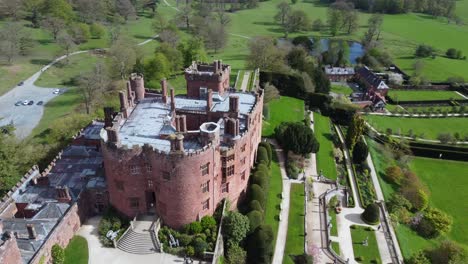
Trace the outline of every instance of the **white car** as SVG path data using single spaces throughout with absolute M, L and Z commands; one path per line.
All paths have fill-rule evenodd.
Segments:
M 24 105 L 28 105 L 29 101 L 28 100 L 24 100 L 22 104 Z
M 59 89 L 55 89 L 53 92 L 53 94 L 57 94 L 61 91 Z

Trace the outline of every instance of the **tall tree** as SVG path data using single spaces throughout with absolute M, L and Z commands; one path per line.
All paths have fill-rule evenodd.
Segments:
M 190 6 L 191 5 L 187 5 L 180 9 L 176 16 L 176 20 L 180 21 L 185 25 L 186 29 L 190 29 L 192 14 L 192 10 Z
M 371 44 L 374 40 L 374 37 L 377 42 L 380 38 L 381 31 L 381 27 L 383 23 L 383 16 L 380 14 L 374 14 L 370 17 L 368 21 L 368 29 L 364 36 L 364 38 L 363 42 L 365 46 L 371 46 Z
M 30 14 L 29 18 L 33 26 L 33 27 L 38 28 L 40 25 L 40 12 L 43 2 L 43 0 L 25 0 L 23 5 L 24 5 L 25 10 L 28 12 L 30 12 Z
M 67 22 L 72 20 L 75 14 L 74 13 L 72 7 L 68 1 L 64 0 L 44 0 L 41 10 L 41 14 L 45 16 L 46 17 L 52 17 L 59 18 Z
M 267 70 L 274 71 L 281 70 L 284 64 L 284 59 L 285 55 L 284 52 L 276 47 L 274 41 L 271 37 L 256 37 L 251 39 L 249 43 L 249 54 L 247 60 L 248 67 L 253 68 L 259 68 L 263 70 Z
M 287 38 L 289 33 L 297 32 L 301 30 L 308 30 L 310 27 L 310 21 L 307 15 L 304 11 L 300 10 L 297 10 L 290 12 L 287 16 L 285 21 L 283 25 L 283 29 L 285 34 L 286 39 Z
M 277 5 L 277 7 L 278 11 L 274 18 L 275 20 L 280 22 L 282 26 L 283 24 L 284 26 L 287 17 L 291 10 L 291 8 L 289 4 L 285 1 L 282 2 Z
M 72 36 L 65 32 L 63 32 L 58 36 L 57 41 L 58 45 L 62 48 L 65 53 L 66 57 L 66 63 L 68 63 L 70 53 L 74 50 L 76 46 L 73 40 Z
M 208 28 L 206 32 L 206 47 L 214 50 L 214 53 L 217 53 L 218 50 L 223 48 L 226 44 L 228 39 L 228 36 L 224 26 L 220 24 L 214 24 L 208 25 Z
M 121 37 L 115 41 L 115 42 L 110 48 L 109 52 L 113 66 L 117 73 L 122 80 L 126 79 L 128 75 L 133 68 L 136 61 L 136 53 L 132 44 L 130 40 L 126 38 Z
M 126 21 L 130 18 L 136 15 L 136 12 L 134 7 L 132 3 L 128 0 L 116 0 L 115 5 L 116 5 L 116 9 L 120 16 L 121 15 Z
M 329 7 L 327 11 L 327 22 L 329 26 L 330 32 L 332 36 L 336 36 L 341 27 L 342 23 L 343 25 L 343 20 L 342 13 L 338 10 L 334 8 L 330 7 Z
M 80 75 L 79 82 L 79 89 L 83 99 L 85 106 L 87 114 L 90 114 L 92 108 L 100 99 L 108 84 L 107 71 L 106 73 L 105 68 L 102 63 L 98 63 L 93 67 L 92 71 Z
M 0 0 L 0 17 L 4 16 L 9 17 L 16 21 L 20 19 L 21 11 L 21 10 L 23 6 L 23 0 Z
M 347 145 L 350 150 L 353 150 L 355 145 L 358 140 L 362 135 L 364 131 L 365 126 L 364 121 L 360 115 L 359 114 L 355 114 L 349 127 L 346 136 L 346 140 L 345 140 Z
M 65 25 L 65 21 L 62 19 L 57 17 L 53 17 L 52 16 L 45 18 L 42 22 L 42 26 L 49 31 L 53 35 L 54 41 L 57 41 L 57 38 L 59 34 L 62 30 L 64 30 Z
M 22 26 L 17 22 L 7 22 L 0 30 L 0 56 L 5 58 L 8 64 L 12 63 L 15 57 L 19 55 L 21 50 L 21 41 L 24 36 Z

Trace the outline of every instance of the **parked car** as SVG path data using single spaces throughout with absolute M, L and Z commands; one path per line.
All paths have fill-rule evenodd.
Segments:
M 34 101 L 32 100 L 28 102 L 28 105 L 33 105 L 34 103 Z
M 21 86 L 25 84 L 24 83 L 22 80 L 21 82 L 19 82 L 17 86 Z
M 24 105 L 28 105 L 29 101 L 27 100 L 25 100 L 21 103 Z
M 53 94 L 57 94 L 60 93 L 60 89 L 55 89 L 53 92 Z
M 39 105 L 43 105 L 43 101 L 40 101 L 36 104 Z
M 15 106 L 19 106 L 24 102 L 22 101 L 17 101 L 15 104 Z

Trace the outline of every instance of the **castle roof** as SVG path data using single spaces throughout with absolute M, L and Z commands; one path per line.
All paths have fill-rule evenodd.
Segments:
M 371 85 L 377 89 L 389 89 L 389 88 L 381 78 L 373 72 L 366 66 L 359 68 L 357 72 L 367 83 Z

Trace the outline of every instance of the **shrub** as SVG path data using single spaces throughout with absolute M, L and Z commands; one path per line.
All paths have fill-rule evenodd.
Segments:
M 318 32 L 322 30 L 323 24 L 322 20 L 321 19 L 318 19 L 314 20 L 314 21 L 312 25 L 312 29 L 313 31 L 317 31 Z
M 256 210 L 262 212 L 263 212 L 263 209 L 260 203 L 256 200 L 251 200 L 249 204 L 249 208 L 251 211 Z
M 231 245 L 227 250 L 227 254 L 226 255 L 228 260 L 230 264 L 245 264 L 246 262 L 246 258 L 247 254 L 245 250 L 238 245 L 234 244 L 235 245 Z
M 259 146 L 257 152 L 257 158 L 256 162 L 260 164 L 260 163 L 264 162 L 267 166 L 270 162 L 268 156 L 267 148 Z
M 252 231 L 262 224 L 263 220 L 263 214 L 259 211 L 255 210 L 248 213 L 247 216 L 249 220 L 250 226 L 250 230 Z
M 268 186 L 269 181 L 268 180 L 267 174 L 266 174 L 261 170 L 257 170 L 254 174 L 252 178 L 252 183 L 260 186 L 264 189 L 266 190 Z
M 294 257 L 294 263 L 297 264 L 313 264 L 313 257 L 305 253 L 303 253 L 303 254 L 295 256 Z
M 369 224 L 373 225 L 378 223 L 380 218 L 380 213 L 379 206 L 375 203 L 371 203 L 373 204 L 370 204 L 366 207 L 364 212 L 361 215 L 361 219 L 365 222 Z
M 353 162 L 357 164 L 359 164 L 365 161 L 368 155 L 368 148 L 366 144 L 365 144 L 363 140 L 359 140 L 355 145 L 353 149 Z
M 195 255 L 199 257 L 203 257 L 204 256 L 204 252 L 208 249 L 208 245 L 207 242 L 200 238 L 197 238 L 193 240 L 191 244 L 192 245 L 195 252 Z
M 268 225 L 260 225 L 254 232 L 249 238 L 247 247 L 248 257 L 248 263 L 265 263 L 263 264 L 271 263 L 271 259 L 273 254 L 273 243 L 274 237 L 272 228 Z
M 212 216 L 205 216 L 203 217 L 202 218 L 200 222 L 203 230 L 209 229 L 210 230 L 215 230 L 217 226 L 217 224 L 215 218 Z
M 197 234 L 202 232 L 202 226 L 200 222 L 196 221 L 186 225 L 185 228 L 185 232 L 194 235 L 192 234 Z
M 359 262 L 361 262 L 365 259 L 364 258 L 363 256 L 359 256 L 355 257 L 355 260 Z
M 417 189 L 417 187 L 411 185 L 409 186 L 404 186 L 401 191 L 403 196 L 408 200 L 411 202 L 413 208 L 417 210 L 418 211 L 423 211 L 428 206 L 429 198 L 428 194 L 423 190 L 421 189 Z
M 180 234 L 180 236 L 178 238 L 179 241 L 181 246 L 188 246 L 192 241 L 192 236 L 191 236 L 187 234 Z
M 298 178 L 300 171 L 300 170 L 296 165 L 296 164 L 292 159 L 288 159 L 286 162 L 286 171 L 289 178 L 296 179 Z
M 191 257 L 195 255 L 195 250 L 193 246 L 189 246 L 186 248 L 186 252 L 187 256 Z
M 250 201 L 257 200 L 261 205 L 263 209 L 265 205 L 265 194 L 263 190 L 260 186 L 256 184 L 252 184 L 250 187 L 249 192 L 249 199 Z
M 415 56 L 418 57 L 428 57 L 433 56 L 434 52 L 434 48 L 428 45 L 419 45 L 416 50 L 415 52 Z
M 335 208 L 338 204 L 338 200 L 337 196 L 333 196 L 329 201 L 328 204 L 329 208 Z
M 397 185 L 401 184 L 401 181 L 403 177 L 403 172 L 400 167 L 396 166 L 392 166 L 385 169 L 385 180 L 389 182 L 390 183 L 399 184 Z
M 261 142 L 259 145 L 259 146 L 264 147 L 267 151 L 269 162 L 268 166 L 269 164 L 270 166 L 273 157 L 273 153 L 272 153 L 273 151 L 270 143 L 266 142 Z
M 438 247 L 428 251 L 427 255 L 431 262 L 432 263 L 467 263 L 467 256 L 466 252 L 463 248 L 451 241 L 448 240 L 441 243 Z
M 410 264 L 431 264 L 430 260 L 427 258 L 426 254 L 422 251 L 418 251 L 418 252 L 412 255 L 409 259 L 405 261 L 405 263 Z
M 404 209 L 411 210 L 412 206 L 411 202 L 401 195 L 399 194 L 393 194 L 387 202 L 386 201 L 387 208 L 391 213 L 396 212 L 401 209 L 403 208 Z
M 101 24 L 97 23 L 93 23 L 90 27 L 90 33 L 93 38 L 98 39 L 102 38 L 102 37 L 105 33 L 105 29 Z
M 223 224 L 223 230 L 222 228 L 223 233 L 226 237 L 227 241 L 227 245 L 229 246 L 233 244 L 239 244 L 246 236 L 250 228 L 249 223 L 249 218 L 243 215 L 238 212 L 229 212 L 224 219 Z
M 293 44 L 297 46 L 297 45 L 301 45 L 305 48 L 310 51 L 312 51 L 313 47 L 313 45 L 311 41 L 310 40 L 309 36 L 296 36 L 292 41 Z
M 417 230 L 420 235 L 427 238 L 432 238 L 437 237 L 441 234 L 446 233 L 450 230 L 453 221 L 451 217 L 443 212 L 435 208 L 429 208 L 425 213 L 423 217 L 417 227 Z
M 53 264 L 63 264 L 65 260 L 65 252 L 63 248 L 59 245 L 58 244 L 54 244 L 52 247 L 51 251 L 52 261 Z

